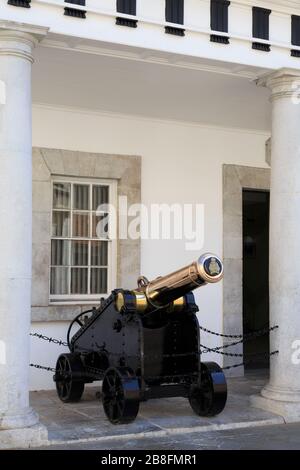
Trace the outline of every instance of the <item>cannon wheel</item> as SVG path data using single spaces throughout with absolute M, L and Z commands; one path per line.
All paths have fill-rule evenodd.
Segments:
M 83 367 L 81 362 L 79 358 L 73 354 L 61 354 L 58 359 L 56 365 L 56 373 L 54 377 L 56 384 L 56 388 L 58 396 L 62 402 L 76 402 L 80 400 L 84 390 L 84 381 L 79 379 L 79 377 L 83 371 Z
M 225 406 L 227 398 L 227 386 L 225 376 L 219 365 L 213 362 L 209 362 L 205 363 L 201 363 L 201 380 L 200 384 L 192 385 L 190 390 L 189 401 L 193 410 L 197 415 L 205 417 L 214 416 L 222 412 Z
M 134 421 L 138 413 L 140 397 L 140 392 L 138 380 L 130 369 L 126 368 L 109 368 L 105 373 L 102 386 L 102 399 L 104 411 L 110 422 L 114 424 L 126 424 Z

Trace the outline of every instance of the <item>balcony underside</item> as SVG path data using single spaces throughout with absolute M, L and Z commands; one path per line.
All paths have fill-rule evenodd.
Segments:
M 126 47 L 120 48 L 110 44 L 105 44 L 82 42 L 78 37 L 58 42 L 58 37 L 52 38 L 36 49 L 33 70 L 33 103 L 51 106 L 78 108 L 95 112 L 117 113 L 165 120 L 175 120 L 212 125 L 250 129 L 270 130 L 270 118 L 268 98 L 268 91 L 255 85 L 254 80 L 259 76 L 265 73 L 266 69 L 166 53 L 143 49 Z

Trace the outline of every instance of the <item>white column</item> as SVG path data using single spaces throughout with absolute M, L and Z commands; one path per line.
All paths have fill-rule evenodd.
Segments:
M 32 133 L 31 114 L 31 69 L 33 60 L 32 51 L 40 35 L 26 33 L 24 27 L 18 30 L 4 29 L 1 22 L 0 27 L 0 232 L 0 448 L 38 444 L 41 440 L 46 438 L 45 429 L 38 424 L 38 415 L 29 407 L 29 341 L 31 306 L 31 268 L 32 246 L 32 146 L 31 137 Z
M 300 71 L 287 69 L 283 69 L 265 76 L 259 83 L 271 89 L 272 113 L 272 142 L 271 175 L 270 224 L 270 325 L 279 325 L 279 329 L 271 334 L 271 350 L 279 350 L 279 354 L 271 358 L 270 380 L 259 396 L 252 397 L 252 403 L 256 406 L 279 414 L 289 421 L 300 421 L 300 263 Z

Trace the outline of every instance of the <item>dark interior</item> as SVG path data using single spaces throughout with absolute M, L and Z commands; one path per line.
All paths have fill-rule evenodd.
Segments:
M 255 331 L 269 326 L 269 212 L 269 192 L 265 191 L 249 190 L 244 190 L 243 193 L 243 333 L 246 335 Z M 269 352 L 269 334 L 244 342 L 244 352 L 245 370 L 256 368 L 269 368 L 269 359 L 267 356 Z

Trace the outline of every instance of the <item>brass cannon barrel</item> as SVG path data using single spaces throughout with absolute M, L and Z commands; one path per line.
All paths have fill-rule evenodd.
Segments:
M 210 253 L 207 253 L 202 255 L 195 261 L 189 265 L 163 277 L 159 277 L 151 281 L 142 276 L 138 280 L 138 287 L 131 292 L 135 295 L 137 310 L 140 312 L 150 311 L 162 308 L 174 302 L 174 307 L 181 309 L 184 296 L 197 288 L 210 283 L 215 283 L 221 280 L 223 276 L 223 264 L 219 257 Z M 125 301 L 123 292 L 119 292 L 116 298 L 116 306 L 119 311 L 123 308 Z
M 206 253 L 199 257 L 198 260 L 185 267 L 165 276 L 156 278 L 153 281 L 141 283 L 136 291 L 141 292 L 145 295 L 149 304 L 156 308 L 162 307 L 172 302 L 197 288 L 209 283 L 215 283 L 221 280 L 223 276 L 223 265 L 220 259 L 216 256 L 210 253 Z

